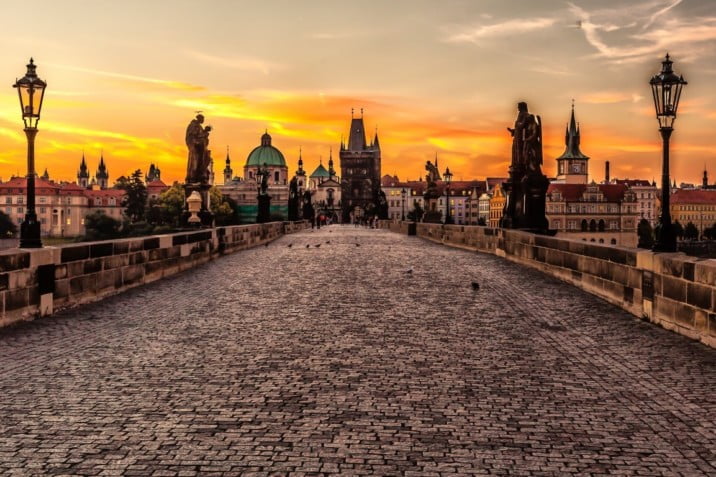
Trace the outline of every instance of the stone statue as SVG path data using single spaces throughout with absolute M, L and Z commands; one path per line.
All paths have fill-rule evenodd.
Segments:
M 541 172 L 541 165 L 543 161 L 541 121 L 540 117 L 529 113 L 527 103 L 521 101 L 518 105 L 518 115 L 513 128 L 507 128 L 513 138 L 512 151 L 512 161 L 509 171 L 510 177 L 507 182 L 503 183 L 503 189 L 506 194 L 506 200 L 500 225 L 505 228 L 517 228 L 540 233 L 546 233 L 548 224 L 545 214 L 545 199 L 549 181 Z
M 524 137 L 526 124 L 531 116 L 528 111 L 527 103 L 521 101 L 518 105 L 518 115 L 513 128 L 507 128 L 513 138 L 512 153 L 512 168 L 524 165 Z
M 440 175 L 436 165 L 432 163 L 429 159 L 426 163 L 425 169 L 429 172 L 426 176 L 426 181 L 428 184 L 433 183 L 440 179 Z
M 188 125 L 185 138 L 188 151 L 188 157 L 186 183 L 197 183 L 204 184 L 208 183 L 209 175 L 208 167 L 210 158 L 207 152 L 209 141 L 210 126 L 203 127 L 204 117 L 202 114 L 198 114 Z
M 268 178 L 270 174 L 267 168 L 267 164 L 264 164 L 263 168 L 259 168 L 256 174 L 261 176 L 260 191 L 260 195 L 268 195 Z

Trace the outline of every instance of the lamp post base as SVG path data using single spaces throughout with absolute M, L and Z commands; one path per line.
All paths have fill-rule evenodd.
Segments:
M 19 247 L 22 248 L 42 248 L 40 224 L 36 218 L 26 216 L 21 225 Z

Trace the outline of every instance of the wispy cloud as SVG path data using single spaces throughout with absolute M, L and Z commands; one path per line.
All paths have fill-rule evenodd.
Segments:
M 273 71 L 284 69 L 283 65 L 258 58 L 242 56 L 232 57 L 225 57 L 213 55 L 194 50 L 187 50 L 185 53 L 192 58 L 206 63 L 227 68 L 245 71 L 252 71 L 259 72 L 265 75 L 269 74 Z
M 448 42 L 461 43 L 477 43 L 481 40 L 496 37 L 545 29 L 555 24 L 557 20 L 554 18 L 537 18 L 533 19 L 513 19 L 501 22 L 489 24 L 477 25 L 451 35 L 446 39 Z
M 201 91 L 205 89 L 204 87 L 183 82 L 126 74 L 99 70 L 79 67 L 70 65 L 53 64 L 54 67 L 72 71 L 107 77 L 133 82 L 156 85 L 178 90 L 191 91 Z
M 637 93 L 625 93 L 614 91 L 599 91 L 597 92 L 590 93 L 583 95 L 580 99 L 581 102 L 592 104 L 603 104 L 622 103 L 626 102 L 637 103 L 644 99 L 644 97 Z
M 569 11 L 578 19 L 578 24 L 586 40 L 596 51 L 596 56 L 601 57 L 614 64 L 635 63 L 653 59 L 667 51 L 677 51 L 681 53 L 680 60 L 685 61 L 693 60 L 706 54 L 713 54 L 710 45 L 716 38 L 716 16 L 686 18 L 677 14 L 675 9 L 683 0 L 639 2 L 617 10 L 589 10 L 568 2 Z M 608 35 L 619 30 L 619 35 Z

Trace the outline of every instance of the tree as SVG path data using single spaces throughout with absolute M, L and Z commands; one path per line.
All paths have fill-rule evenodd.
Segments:
M 683 233 L 684 238 L 688 240 L 695 240 L 698 238 L 699 232 L 697 228 L 693 222 L 689 221 L 686 226 Z
M 100 211 L 96 211 L 85 216 L 85 237 L 90 240 L 103 240 L 115 238 L 121 235 L 120 234 L 121 222 L 107 215 Z
M 413 210 L 408 212 L 407 219 L 411 221 L 418 222 L 421 220 L 424 214 L 424 210 L 420 205 L 417 200 L 414 200 L 413 206 Z
M 674 230 L 674 234 L 678 239 L 682 239 L 684 235 L 684 229 L 683 227 L 678 220 L 672 224 L 672 226 Z
M 485 226 L 487 225 L 486 220 L 484 217 L 479 217 L 478 220 L 477 225 L 481 226 Z
M 210 199 L 210 205 L 211 211 L 214 215 L 216 225 L 222 226 L 229 225 L 234 225 L 238 223 L 238 215 L 236 212 L 236 205 L 234 201 L 227 196 L 223 196 L 220 190 L 216 187 L 212 187 L 209 191 Z
M 147 221 L 154 225 L 162 225 L 174 228 L 180 226 L 181 217 L 184 211 L 185 199 L 185 194 L 183 186 L 176 182 L 156 199 L 150 200 L 147 212 Z
M 709 240 L 716 240 L 716 223 L 715 223 L 710 227 L 705 229 L 704 232 L 704 236 Z
M 648 220 L 642 218 L 639 223 L 637 228 L 638 240 L 638 247 L 643 248 L 650 249 L 653 245 L 654 241 L 654 237 L 652 228 Z
M 13 222 L 10 216 L 9 216 L 0 210 L 0 238 L 9 238 L 13 236 L 17 233 L 17 226 Z
M 141 170 L 136 169 L 129 178 L 122 176 L 117 179 L 115 187 L 125 191 L 125 197 L 122 204 L 125 209 L 125 214 L 131 222 L 137 222 L 142 221 L 145 217 L 147 202 L 147 190 L 143 180 Z

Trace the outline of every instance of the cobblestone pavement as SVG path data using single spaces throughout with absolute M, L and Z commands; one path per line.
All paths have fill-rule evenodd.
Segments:
M 716 475 L 716 351 L 635 318 L 617 308 L 551 278 L 496 257 L 457 250 L 389 232 L 334 226 L 281 238 L 270 245 L 228 256 L 184 274 L 90 305 L 0 333 L 0 475 L 297 475 L 327 473 L 389 475 L 489 474 L 494 475 Z M 474 279 L 482 285 L 475 293 L 470 285 Z

